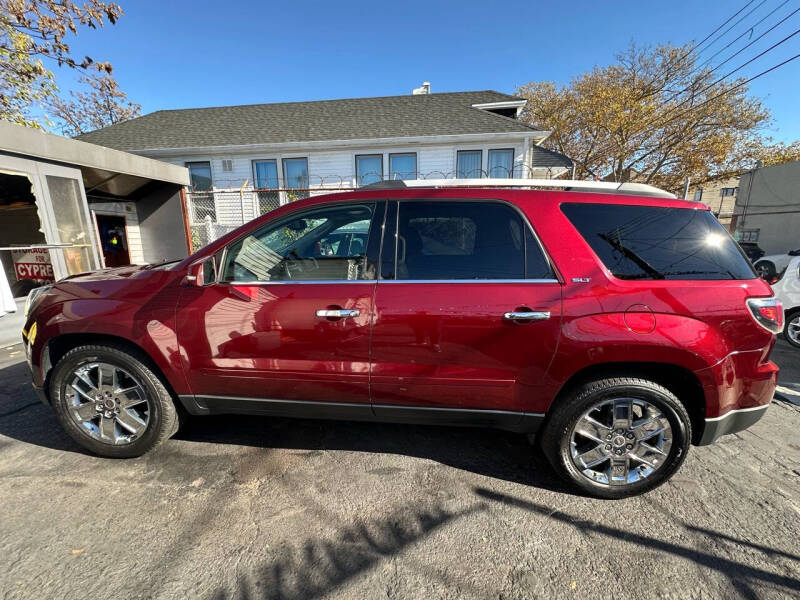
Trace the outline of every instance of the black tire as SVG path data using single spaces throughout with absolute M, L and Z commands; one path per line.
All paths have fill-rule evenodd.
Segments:
M 769 280 L 777 274 L 776 267 L 771 261 L 767 260 L 763 260 L 761 261 L 757 261 L 754 266 L 757 273 L 759 277 L 765 280 Z
M 691 439 L 691 421 L 686 409 L 674 394 L 662 386 L 646 379 L 634 378 L 610 378 L 592 381 L 578 387 L 567 395 L 560 398 L 552 408 L 539 438 L 542 450 L 558 474 L 581 492 L 598 498 L 619 499 L 644 493 L 656 487 L 671 477 L 681 466 L 688 451 Z M 632 483 L 614 486 L 594 481 L 583 474 L 573 462 L 570 451 L 570 438 L 573 428 L 585 412 L 598 403 L 614 397 L 629 397 L 643 400 L 655 406 L 668 419 L 672 432 L 672 445 L 661 466 L 647 477 Z
M 97 455 L 113 458 L 126 458 L 137 457 L 153 450 L 177 431 L 179 423 L 176 407 L 169 391 L 151 366 L 148 358 L 140 353 L 127 348 L 110 345 L 85 345 L 73 349 L 64 355 L 54 367 L 50 379 L 49 389 L 52 405 L 61 424 L 70 437 L 84 448 Z M 149 418 L 146 428 L 140 437 L 122 445 L 116 445 L 95 439 L 81 427 L 69 413 L 70 409 L 66 395 L 68 380 L 78 367 L 93 362 L 103 362 L 124 369 L 138 380 L 146 393 Z
M 790 336 L 788 332 L 789 325 L 792 320 L 800 315 L 800 308 L 796 308 L 789 311 L 785 314 L 785 320 L 783 332 L 783 336 L 786 341 L 791 345 L 796 348 L 800 348 L 800 342 L 793 340 Z

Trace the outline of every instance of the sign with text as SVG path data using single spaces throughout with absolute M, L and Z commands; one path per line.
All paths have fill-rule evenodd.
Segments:
M 29 279 L 37 281 L 47 282 L 54 281 L 54 277 L 49 250 L 42 248 L 27 248 L 29 249 L 11 250 L 17 280 Z

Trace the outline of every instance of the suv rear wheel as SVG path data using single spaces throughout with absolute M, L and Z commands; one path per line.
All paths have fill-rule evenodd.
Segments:
M 119 458 L 139 456 L 153 449 L 177 431 L 178 417 L 170 394 L 160 379 L 148 365 L 145 357 L 125 349 L 113 346 L 89 345 L 75 348 L 63 356 L 54 367 L 50 384 L 50 397 L 59 420 L 66 431 L 78 444 L 98 455 Z
M 582 386 L 555 406 L 541 437 L 543 451 L 559 474 L 584 492 L 597 497 L 614 499 L 627 497 L 645 492 L 661 484 L 677 471 L 686 456 L 691 438 L 691 422 L 685 407 L 669 390 L 651 381 L 637 378 L 615 378 L 592 381 Z

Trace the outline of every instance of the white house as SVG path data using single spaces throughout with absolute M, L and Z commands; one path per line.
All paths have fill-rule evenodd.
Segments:
M 573 163 L 569 158 L 540 146 L 551 132 L 533 129 L 516 118 L 526 101 L 497 91 L 483 91 L 430 94 L 425 84 L 411 95 L 159 111 L 80 136 L 82 140 L 189 167 L 192 185 L 189 191 L 189 213 L 195 244 L 204 243 L 278 205 L 311 194 L 354 188 L 384 179 L 406 179 L 480 177 L 550 178 L 572 171 Z

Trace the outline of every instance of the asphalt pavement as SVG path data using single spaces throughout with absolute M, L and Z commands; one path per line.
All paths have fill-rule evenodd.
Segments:
M 139 459 L 109 460 L 88 455 L 61 432 L 53 415 L 32 393 L 20 346 L 0 350 L 0 599 L 171 598 L 251 599 L 366 598 L 800 598 L 800 406 L 777 399 L 760 422 L 747 431 L 725 437 L 713 446 L 692 449 L 681 471 L 670 482 L 644 496 L 616 502 L 588 499 L 566 490 L 523 436 L 489 430 L 241 417 L 200 417 L 155 453 Z M 800 390 L 800 352 L 781 341 L 773 356 L 782 367 L 781 390 Z

